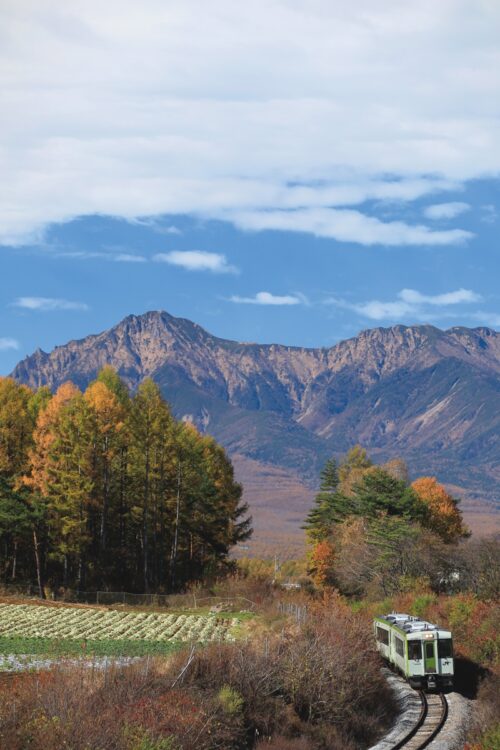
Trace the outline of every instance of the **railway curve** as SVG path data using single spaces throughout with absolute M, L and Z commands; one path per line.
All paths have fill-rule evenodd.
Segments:
M 462 736 L 465 716 L 462 696 L 453 693 L 446 697 L 441 693 L 426 693 L 411 688 L 406 681 L 386 668 L 381 669 L 390 686 L 399 707 L 398 716 L 393 726 L 386 735 L 370 748 L 371 750 L 418 750 L 425 748 L 432 750 L 456 750 L 464 745 L 458 742 L 458 736 Z
M 419 694 L 422 705 L 420 716 L 416 725 L 401 739 L 392 745 L 388 745 L 388 750 L 423 750 L 428 747 L 438 735 L 445 724 L 448 716 L 448 703 L 446 698 L 443 693 L 431 694 L 426 694 L 421 690 Z

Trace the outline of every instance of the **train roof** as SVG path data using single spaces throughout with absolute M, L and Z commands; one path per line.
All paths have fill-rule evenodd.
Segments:
M 451 637 L 451 633 L 447 630 L 442 628 L 437 625 L 414 616 L 403 613 L 396 613 L 395 612 L 385 615 L 380 615 L 376 619 L 386 621 L 388 625 L 393 626 L 401 630 L 407 635 L 428 632 L 436 632 L 439 637 Z

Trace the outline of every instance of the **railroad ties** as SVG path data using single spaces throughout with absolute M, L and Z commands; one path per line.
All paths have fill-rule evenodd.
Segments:
M 392 750 L 421 750 L 428 747 L 437 736 L 446 722 L 448 711 L 448 704 L 446 698 L 442 693 L 434 694 L 425 694 L 422 690 L 419 694 L 422 702 L 422 708 L 420 717 L 417 724 L 408 735 L 393 746 Z

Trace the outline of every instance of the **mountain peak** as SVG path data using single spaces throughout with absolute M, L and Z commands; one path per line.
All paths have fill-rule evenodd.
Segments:
M 477 499 L 492 499 L 500 492 L 500 468 L 498 462 L 498 436 L 500 432 L 500 335 L 491 329 L 455 327 L 445 331 L 430 325 L 380 327 L 366 330 L 327 349 L 244 343 L 217 338 L 193 322 L 161 310 L 128 316 L 109 330 L 57 347 L 48 354 L 39 350 L 18 364 L 12 377 L 35 388 L 47 384 L 52 390 L 70 379 L 83 389 L 105 365 L 112 365 L 132 390 L 146 377 L 151 377 L 158 383 L 177 417 L 187 419 L 211 434 L 230 451 L 247 491 L 261 509 L 263 495 L 274 508 L 285 476 L 290 478 L 285 484 L 304 503 L 325 459 L 360 442 L 379 460 L 403 455 L 415 472 L 436 474 L 454 485 L 461 485 Z M 290 494 L 283 501 L 288 516 L 298 529 L 307 509 L 302 505 L 289 516 Z M 258 525 L 260 511 L 251 508 Z

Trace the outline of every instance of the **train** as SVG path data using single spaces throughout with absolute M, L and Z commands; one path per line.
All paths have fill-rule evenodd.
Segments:
M 377 649 L 390 666 L 403 675 L 412 687 L 422 690 L 444 690 L 453 687 L 454 668 L 453 645 L 451 632 L 431 623 L 410 615 L 395 612 L 375 617 L 373 623 L 374 632 Z

